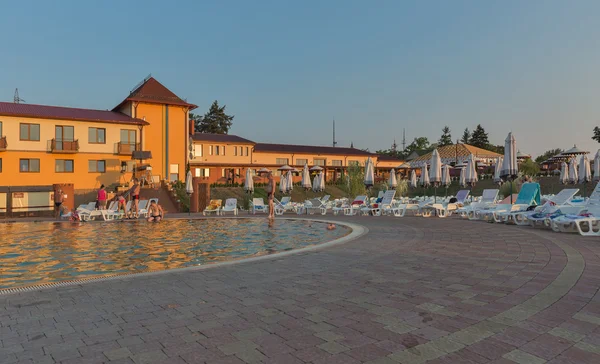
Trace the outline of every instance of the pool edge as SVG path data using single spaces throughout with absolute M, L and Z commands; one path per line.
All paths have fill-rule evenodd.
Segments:
M 153 271 L 134 273 L 111 274 L 98 277 L 85 278 L 53 283 L 49 283 L 37 285 L 4 289 L 0 289 L 0 296 L 4 296 L 21 293 L 34 292 L 63 287 L 76 286 L 87 284 L 118 280 L 124 280 L 166 274 L 175 274 L 216 268 L 226 266 L 263 261 L 264 260 L 276 259 L 296 254 L 316 251 L 347 243 L 360 237 L 365 235 L 370 231 L 367 227 L 358 224 L 324 219 L 306 218 L 279 217 L 275 220 L 291 220 L 312 221 L 326 223 L 332 223 L 345 226 L 351 229 L 350 233 L 339 238 L 322 243 L 293 250 L 258 256 L 197 266 L 177 268 Z M 170 219 L 186 219 L 201 220 L 202 218 L 175 217 Z M 225 219 L 244 219 L 248 217 L 219 217 Z

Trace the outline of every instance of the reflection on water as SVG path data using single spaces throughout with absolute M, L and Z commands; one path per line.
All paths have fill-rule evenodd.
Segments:
M 212 219 L 208 220 L 166 220 L 159 223 L 148 223 L 144 221 L 125 221 L 77 224 L 63 223 L 14 223 L 0 224 L 0 289 L 69 280 L 118 273 L 126 273 L 177 268 L 267 254 L 304 247 L 331 240 L 350 233 L 350 229 L 340 226 L 335 231 L 327 231 L 326 224 L 294 220 L 280 220 L 271 224 L 265 219 Z

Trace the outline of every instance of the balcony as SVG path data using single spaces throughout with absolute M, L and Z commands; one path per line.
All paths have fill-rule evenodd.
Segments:
M 0 151 L 5 151 L 7 149 L 7 145 L 6 136 L 2 136 L 1 138 L 0 136 Z
M 79 149 L 79 145 L 78 140 L 70 141 L 65 141 L 61 140 L 51 139 L 49 142 L 49 151 L 52 153 L 77 153 Z
M 132 156 L 132 153 L 141 149 L 141 147 L 140 143 L 139 143 L 118 142 L 117 144 L 116 142 L 116 154 L 121 155 L 127 155 Z

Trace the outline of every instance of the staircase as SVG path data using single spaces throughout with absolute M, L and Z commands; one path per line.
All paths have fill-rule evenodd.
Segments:
M 145 187 L 140 189 L 140 198 L 143 199 L 158 198 L 160 206 L 161 204 L 166 213 L 175 213 L 179 212 L 177 207 L 173 200 L 172 195 L 168 191 L 161 187 L 157 189 L 152 188 L 148 187 Z

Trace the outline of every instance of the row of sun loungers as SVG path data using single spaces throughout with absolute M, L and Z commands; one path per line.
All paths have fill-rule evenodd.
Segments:
M 122 219 L 126 216 L 126 213 L 118 210 L 118 202 L 112 201 L 106 209 L 96 209 L 96 202 L 91 202 L 87 204 L 80 205 L 76 210 L 81 221 L 93 221 L 97 220 L 110 221 Z M 158 199 L 154 198 L 148 200 L 140 200 L 138 204 L 138 210 L 137 217 L 143 217 L 147 218 L 149 213 L 148 208 L 152 200 L 158 202 Z M 132 201 L 128 201 L 125 211 L 127 212 L 131 211 Z M 69 219 L 74 215 L 70 212 L 62 216 L 63 219 Z

